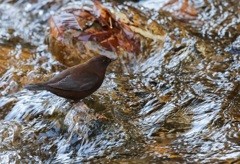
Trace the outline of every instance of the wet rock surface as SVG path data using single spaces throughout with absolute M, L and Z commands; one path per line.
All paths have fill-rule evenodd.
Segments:
M 47 80 L 70 65 L 77 61 L 72 59 L 57 58 L 71 53 L 56 53 L 60 50 L 67 50 L 61 47 L 56 51 L 51 51 L 51 41 L 48 45 L 44 44 L 49 26 L 48 21 L 50 17 L 69 6 L 85 6 L 79 2 L 46 0 L 42 1 L 0 1 L 0 92 L 0 157 L 4 163 L 17 162 L 69 163 L 74 162 L 86 162 L 119 163 L 123 162 L 134 163 L 160 162 L 173 163 L 204 163 L 239 162 L 240 156 L 240 135 L 239 131 L 240 125 L 240 55 L 239 51 L 240 35 L 239 2 L 230 0 L 221 1 L 175 1 L 165 2 L 159 0 L 158 4 L 159 8 L 153 8 L 155 1 L 125 2 L 116 6 L 115 2 L 101 4 L 113 13 L 117 11 L 126 15 L 135 23 L 141 20 L 141 25 L 135 31 L 141 39 L 141 53 L 122 51 L 118 55 L 118 61 L 108 69 L 107 75 L 101 89 L 77 104 L 44 91 L 34 92 L 22 89 L 23 85 Z M 96 54 L 106 52 L 94 42 L 84 55 L 86 59 Z M 93 5 L 92 1 L 85 1 L 86 5 Z M 78 49 L 72 53 L 78 54 Z

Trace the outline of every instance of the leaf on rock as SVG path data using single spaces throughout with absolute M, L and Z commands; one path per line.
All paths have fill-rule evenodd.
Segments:
M 50 33 L 53 37 L 59 39 L 57 40 L 62 40 L 63 38 L 63 36 L 64 28 L 58 20 L 58 18 L 54 16 L 52 16 L 51 18 L 50 16 L 49 23 L 50 29 Z
M 87 25 L 87 22 L 91 21 L 95 21 L 95 18 L 90 14 L 84 11 L 83 13 L 80 9 L 77 12 L 76 10 L 62 13 L 60 15 L 52 16 L 49 21 L 51 31 L 50 31 L 53 36 L 58 39 L 63 37 L 64 33 L 67 29 L 79 30 L 83 30 L 86 29 Z
M 117 31 L 113 29 L 112 30 L 96 32 L 97 31 L 86 31 L 78 36 L 78 40 L 79 39 L 83 41 L 92 41 L 101 42 L 101 41 L 106 39 L 110 37 Z
M 98 42 L 101 46 L 107 50 L 113 51 L 117 51 L 121 48 L 128 51 L 135 52 L 140 52 L 140 41 L 139 39 L 129 26 L 131 22 L 124 17 L 124 22 L 121 22 L 121 18 L 117 20 L 115 16 L 107 9 L 101 6 L 101 5 L 98 1 L 94 1 L 94 6 L 91 8 L 85 9 L 87 8 L 77 9 L 70 9 L 66 10 L 58 15 L 52 16 L 49 21 L 50 23 L 50 32 L 52 36 L 58 40 L 63 40 L 65 36 L 65 32 L 71 30 L 80 31 L 80 34 L 73 36 L 81 41 L 91 41 Z
M 103 26 L 107 26 L 109 28 L 113 28 L 113 24 L 115 24 L 115 22 L 116 22 L 113 14 L 107 9 L 101 6 L 101 5 L 98 1 L 94 1 L 94 5 L 92 13 L 98 20 L 101 24 Z
M 118 51 L 119 47 L 119 43 L 116 37 L 112 36 L 111 37 L 104 40 L 100 43 L 102 47 L 104 47 L 108 50 Z

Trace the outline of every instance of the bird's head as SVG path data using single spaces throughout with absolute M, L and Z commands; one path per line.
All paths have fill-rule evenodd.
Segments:
M 89 64 L 90 63 L 97 66 L 99 68 L 104 67 L 102 68 L 106 68 L 111 62 L 117 60 L 115 59 L 111 59 L 107 57 L 102 55 L 97 55 L 99 56 L 96 56 L 89 60 Z

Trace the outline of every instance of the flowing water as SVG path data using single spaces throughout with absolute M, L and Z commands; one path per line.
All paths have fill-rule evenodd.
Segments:
M 0 123 L 0 163 L 82 163 L 86 162 L 97 163 L 240 163 L 240 157 L 240 15 L 240 3 L 235 0 L 205 0 L 189 1 L 189 5 L 183 11 L 179 5 L 185 1 L 179 1 L 165 5 L 168 1 L 143 0 L 139 2 L 126 2 L 118 6 L 120 11 L 127 12 L 129 8 L 138 13 L 145 24 L 150 26 L 145 31 L 152 30 L 155 37 L 163 31 L 166 35 L 164 41 L 142 39 L 143 48 L 141 54 L 134 54 L 134 58 L 120 58 L 118 62 L 112 63 L 108 70 L 104 83 L 98 91 L 77 104 L 44 91 L 29 91 L 22 88 L 25 84 L 43 82 L 66 68 L 49 50 L 44 41 L 47 34 L 49 17 L 70 3 L 81 6 L 81 1 L 31 0 L 0 0 Z M 111 8 L 111 4 L 104 2 L 104 6 Z M 121 67 L 122 72 L 115 68 Z M 92 3 L 87 0 L 83 3 Z

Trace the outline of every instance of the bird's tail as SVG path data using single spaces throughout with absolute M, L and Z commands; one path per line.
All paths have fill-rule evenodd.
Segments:
M 46 90 L 46 83 L 39 83 L 37 84 L 31 84 L 24 86 L 25 89 L 32 90 Z

